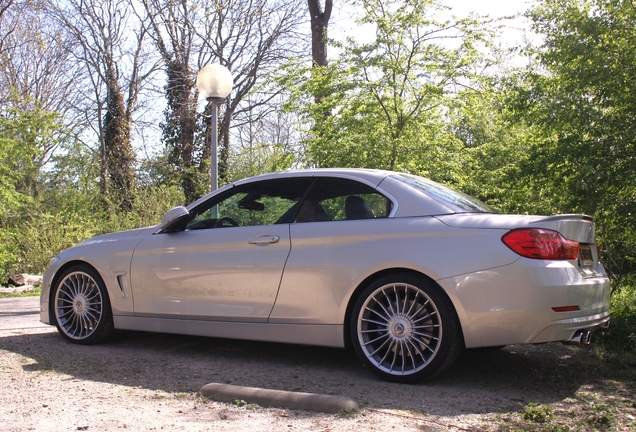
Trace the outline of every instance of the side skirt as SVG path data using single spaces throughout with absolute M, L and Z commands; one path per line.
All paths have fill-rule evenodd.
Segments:
M 115 329 L 142 331 L 212 337 L 275 342 L 344 348 L 343 325 L 312 325 L 290 324 L 251 323 L 208 321 L 141 317 L 123 316 L 113 316 Z

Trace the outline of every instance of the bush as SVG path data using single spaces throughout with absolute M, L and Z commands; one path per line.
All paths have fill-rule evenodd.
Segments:
M 544 423 L 548 422 L 554 418 L 552 410 L 549 406 L 537 404 L 538 403 L 530 403 L 524 407 L 524 411 L 522 417 L 524 420 L 529 421 L 536 423 Z
M 601 340 L 605 347 L 613 350 L 631 352 L 636 352 L 636 275 L 631 275 L 614 281 L 614 287 L 612 295 L 611 313 L 612 315 L 612 326 L 610 332 L 601 335 Z
M 12 232 L 5 229 L 0 229 L 0 286 L 2 286 L 7 280 L 13 269 L 13 266 L 17 258 L 15 250 L 15 243 L 13 240 L 14 236 Z
M 11 273 L 26 273 L 41 274 L 48 266 L 49 260 L 63 250 L 96 235 L 157 224 L 168 209 L 183 202 L 183 195 L 177 188 L 149 188 L 145 190 L 139 190 L 136 199 L 136 210 L 132 212 L 94 210 L 95 205 L 73 206 L 71 200 L 67 200 L 67 206 L 54 212 L 39 209 L 36 202 L 29 214 L 6 223 L 6 229 L 0 229 L 0 284 L 5 282 Z
M 98 233 L 99 229 L 99 224 L 97 220 L 82 215 L 61 213 L 55 214 L 49 214 L 45 213 L 24 222 L 15 227 L 14 239 L 15 249 L 15 260 L 12 264 L 12 271 L 40 274 L 47 268 L 50 259 L 61 251 L 78 243 Z

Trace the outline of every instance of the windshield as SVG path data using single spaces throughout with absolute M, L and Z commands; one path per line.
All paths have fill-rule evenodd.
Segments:
M 425 178 L 408 174 L 399 174 L 392 177 L 421 191 L 432 198 L 445 204 L 449 204 L 454 207 L 458 208 L 459 212 L 500 213 L 497 210 L 475 198 L 447 187 Z

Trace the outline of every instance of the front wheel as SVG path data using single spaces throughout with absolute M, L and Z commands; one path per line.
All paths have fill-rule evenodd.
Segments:
M 427 280 L 408 273 L 401 273 L 384 277 L 369 285 L 357 300 L 351 318 L 351 337 L 355 351 L 364 364 L 375 374 L 391 382 L 412 383 L 430 377 L 441 372 L 451 365 L 462 347 L 461 332 L 457 315 L 449 299 Z
M 58 280 L 53 291 L 53 308 L 55 323 L 61 335 L 71 342 L 84 345 L 100 343 L 110 337 L 114 331 L 112 314 L 108 295 L 101 277 L 93 269 L 86 266 L 76 266 L 65 271 Z

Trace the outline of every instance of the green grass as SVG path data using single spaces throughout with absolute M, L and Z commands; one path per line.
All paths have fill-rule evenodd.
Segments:
M 1 294 L 0 292 L 0 299 L 4 298 L 23 297 L 33 297 L 40 296 L 41 290 L 42 290 L 41 286 L 36 286 L 33 291 L 27 292 L 17 293 L 5 294 Z

